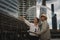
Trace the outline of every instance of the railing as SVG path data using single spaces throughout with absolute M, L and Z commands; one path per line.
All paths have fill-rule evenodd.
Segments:
M 26 40 L 27 38 L 26 39 L 27 35 L 25 35 L 29 33 L 27 33 L 28 27 L 24 22 L 17 19 L 13 17 L 0 13 L 0 40 Z M 22 32 L 23 31 L 25 32 Z M 26 36 L 26 37 L 25 38 L 25 36 Z
M 60 31 L 58 30 L 51 30 L 51 38 L 60 38 Z

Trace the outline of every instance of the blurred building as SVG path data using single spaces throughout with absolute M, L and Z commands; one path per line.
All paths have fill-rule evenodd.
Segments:
M 42 0 L 42 6 L 40 8 L 40 15 L 41 17 L 42 13 L 47 14 L 46 2 L 46 0 Z
M 59 25 L 59 31 L 60 29 L 60 23 Z
M 20 3 L 19 6 L 20 4 L 19 9 L 20 11 L 19 16 L 22 15 L 26 16 L 28 17 L 26 18 L 30 21 L 32 20 L 31 17 L 32 19 L 31 15 L 30 17 L 27 15 L 30 15 L 30 13 L 27 14 L 26 11 L 27 13 L 27 9 L 29 9 L 31 7 L 36 5 L 36 0 L 19 0 Z M 32 15 L 33 16 L 34 16 L 33 12 Z
M 15 17 L 18 17 L 18 13 L 19 7 L 18 2 L 19 4 L 18 0 L 0 0 L 0 13 L 3 12 L 5 14 L 11 15 Z
M 54 14 L 54 4 L 51 4 L 52 16 L 52 28 L 53 30 L 57 30 L 57 17 L 56 16 L 58 15 Z
M 34 5 L 33 7 L 27 10 L 27 20 L 29 20 L 30 22 L 34 22 L 33 21 L 36 16 L 36 7 Z
M 57 21 L 56 14 L 54 14 L 54 16 L 52 18 L 52 28 L 53 30 L 57 30 Z

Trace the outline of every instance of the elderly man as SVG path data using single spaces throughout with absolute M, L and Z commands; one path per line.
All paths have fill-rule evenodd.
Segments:
M 42 14 L 40 18 L 41 23 L 40 28 L 40 30 L 41 34 L 40 32 L 41 36 L 40 35 L 41 39 L 42 40 L 50 40 L 50 31 L 48 23 L 47 24 L 47 19 L 46 14 Z

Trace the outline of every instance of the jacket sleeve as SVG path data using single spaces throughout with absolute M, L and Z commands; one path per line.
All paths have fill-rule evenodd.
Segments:
M 24 21 L 30 28 L 31 24 L 28 20 L 24 19 Z
M 47 21 L 46 23 L 45 21 L 42 25 L 42 29 L 40 33 L 41 34 L 45 33 L 49 28 Z

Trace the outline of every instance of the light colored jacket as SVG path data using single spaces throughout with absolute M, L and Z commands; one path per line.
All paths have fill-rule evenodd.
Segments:
M 41 27 L 41 40 L 46 40 L 50 39 L 50 31 L 49 26 L 47 22 L 48 21 L 45 21 L 40 24 L 42 24 Z

